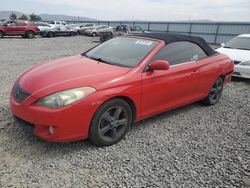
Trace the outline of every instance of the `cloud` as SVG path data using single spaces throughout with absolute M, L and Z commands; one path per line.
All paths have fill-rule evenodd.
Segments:
M 21 3 L 33 4 L 40 4 L 42 7 L 53 7 L 54 12 L 48 12 L 51 13 L 60 13 L 78 16 L 85 16 L 95 18 L 102 20 L 115 20 L 134 19 L 141 20 L 164 21 L 187 20 L 190 16 L 192 20 L 203 19 L 207 19 L 219 21 L 219 20 L 226 21 L 238 20 L 243 21 L 249 21 L 249 14 L 250 0 L 174 0 L 125 0 L 92 0 L 88 1 L 76 0 L 25 0 Z M 13 3 L 13 10 L 15 7 Z M 39 13 L 39 10 L 35 11 Z M 45 8 L 42 9 L 46 11 Z M 17 5 L 16 9 L 18 9 Z

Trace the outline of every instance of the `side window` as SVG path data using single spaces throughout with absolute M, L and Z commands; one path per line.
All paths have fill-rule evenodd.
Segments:
M 154 60 L 160 59 L 165 60 L 166 60 L 171 64 L 169 65 L 174 65 L 182 63 L 191 61 L 192 57 L 192 49 L 191 51 L 187 42 L 173 42 L 175 43 L 171 43 L 165 46 L 157 53 L 153 59 Z
M 16 26 L 16 23 L 13 21 L 9 21 L 7 25 L 10 26 Z
M 22 22 L 18 22 L 17 21 L 16 26 L 26 26 L 26 23 Z
M 196 61 L 197 60 L 207 57 L 206 53 L 197 45 L 193 43 L 190 43 L 190 47 L 192 51 L 193 56 L 192 60 Z
M 173 42 L 175 43 L 171 43 L 165 46 L 154 56 L 153 60 L 161 59 L 166 60 L 171 64 L 169 65 L 174 65 L 192 61 L 195 61 L 205 57 L 207 57 L 207 56 L 203 50 L 197 45 L 193 43 L 189 42 Z

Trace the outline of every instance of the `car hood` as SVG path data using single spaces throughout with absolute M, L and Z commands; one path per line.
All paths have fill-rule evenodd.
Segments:
M 36 66 L 25 72 L 18 80 L 21 87 L 34 95 L 39 92 L 46 91 L 45 93 L 51 93 L 63 90 L 77 87 L 90 86 L 94 87 L 97 89 L 107 82 L 112 80 L 118 77 L 121 77 L 125 74 L 131 69 L 128 68 L 120 67 L 103 63 L 93 60 L 87 58 L 80 55 L 76 55 L 78 56 L 73 56 L 56 60 Z
M 250 50 L 243 50 L 237 49 L 223 48 L 219 48 L 215 51 L 217 51 L 224 54 L 228 56 L 233 60 L 238 61 L 249 61 L 250 59 Z

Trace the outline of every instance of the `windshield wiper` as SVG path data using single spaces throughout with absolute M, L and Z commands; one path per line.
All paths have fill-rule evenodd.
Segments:
M 226 46 L 224 46 L 224 48 L 228 48 L 232 49 L 232 47 Z
M 85 53 L 85 55 L 87 58 L 95 60 L 103 63 L 110 64 L 112 65 L 113 64 L 99 57 L 97 58 L 98 57 L 87 56 Z

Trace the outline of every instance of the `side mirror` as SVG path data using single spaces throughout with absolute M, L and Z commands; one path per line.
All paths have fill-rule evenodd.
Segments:
M 221 45 L 221 47 L 225 47 L 225 43 L 221 43 L 220 47 Z
M 158 60 L 154 61 L 150 63 L 148 68 L 150 68 L 148 69 L 152 71 L 159 70 L 168 70 L 169 68 L 169 62 L 164 60 Z

